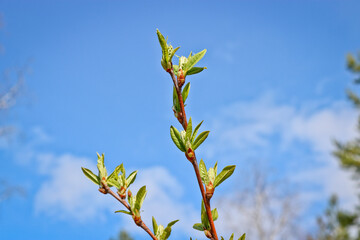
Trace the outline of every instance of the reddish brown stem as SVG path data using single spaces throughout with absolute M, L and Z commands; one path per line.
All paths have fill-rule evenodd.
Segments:
M 123 204 L 125 208 L 127 208 L 132 214 L 132 211 L 130 207 L 127 202 L 123 199 L 121 199 L 118 195 L 114 193 L 106 183 L 102 183 L 103 187 L 104 188 L 106 192 L 104 193 L 109 193 L 111 195 L 122 204 Z M 145 230 L 151 237 L 154 240 L 159 240 L 156 237 L 146 225 L 143 221 L 138 225 L 138 226 Z
M 195 158 L 192 162 L 192 164 L 194 168 L 196 176 L 199 186 L 203 200 L 206 211 L 209 221 L 212 235 L 215 240 L 218 240 L 218 238 L 216 230 L 212 216 L 210 203 L 210 199 L 207 198 L 205 192 L 204 186 L 202 182 L 198 166 L 197 162 L 196 157 Z
M 185 130 L 186 130 L 187 126 L 187 120 L 185 111 L 184 104 L 181 92 L 181 87 L 179 87 L 179 86 L 174 73 L 172 68 L 169 72 L 173 81 L 178 97 L 180 105 L 181 111 L 182 121 L 180 122 Z
M 191 162 L 193 166 L 199 186 L 208 218 L 210 224 L 212 237 L 211 240 L 218 240 L 218 238 L 214 223 L 211 212 L 210 201 L 210 199 L 206 198 L 206 195 L 204 187 L 201 178 L 195 154 L 195 151 L 194 153 L 195 158 L 191 161 Z M 173 69 L 172 68 L 169 72 L 173 81 L 178 97 L 181 109 L 182 117 L 182 121 L 181 123 L 185 131 L 187 128 L 187 123 L 186 114 L 184 106 L 183 97 L 182 99 L 181 89 L 178 85 Z

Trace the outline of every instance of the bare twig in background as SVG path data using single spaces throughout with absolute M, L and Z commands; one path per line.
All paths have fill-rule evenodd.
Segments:
M 264 240 L 280 240 L 301 239 L 296 233 L 296 228 L 295 221 L 299 214 L 299 209 L 297 195 L 285 188 L 287 184 L 285 180 L 279 181 L 271 180 L 268 170 L 263 169 L 262 165 L 257 163 L 252 166 L 250 171 L 244 174 L 244 181 L 240 182 L 248 186 L 244 189 L 235 189 L 232 198 L 225 197 L 218 200 L 222 206 L 229 206 L 229 211 L 226 211 L 227 219 L 225 224 L 230 231 L 238 231 L 239 225 L 239 220 L 242 228 L 246 230 L 249 239 Z M 238 219 L 233 219 L 236 215 Z

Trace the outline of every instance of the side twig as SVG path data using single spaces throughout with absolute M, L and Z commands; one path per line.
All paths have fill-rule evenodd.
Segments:
M 117 200 L 126 208 L 132 213 L 132 211 L 130 207 L 127 202 L 123 199 L 121 199 L 118 195 L 114 193 L 106 183 L 107 182 L 102 182 L 103 188 L 106 191 L 99 191 L 106 194 L 107 193 L 108 193 L 114 197 Z M 153 240 L 158 240 L 156 237 L 142 220 L 141 222 L 138 226 L 145 230 L 150 236 Z

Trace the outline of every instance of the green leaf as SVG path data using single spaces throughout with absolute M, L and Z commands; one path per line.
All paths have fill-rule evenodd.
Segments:
M 225 240 L 224 239 L 221 235 L 221 240 Z
M 86 168 L 81 167 L 82 170 L 86 177 L 90 179 L 93 182 L 98 185 L 100 185 L 99 179 L 98 176 L 97 176 L 90 170 Z
M 99 178 L 100 182 L 101 182 L 103 178 L 107 179 L 107 171 L 104 164 L 104 154 L 101 155 L 101 156 L 97 153 L 98 158 L 97 163 L 97 167 L 99 171 Z
M 216 176 L 214 184 L 214 188 L 215 187 L 219 186 L 221 183 L 232 175 L 234 171 L 236 166 L 235 165 L 231 165 L 226 167 Z
M 209 229 L 210 227 L 210 225 L 207 214 L 205 208 L 204 203 L 202 200 L 201 211 L 201 218 L 202 224 L 206 227 L 204 228 Z
M 122 210 L 117 210 L 119 211 L 115 211 L 115 213 L 126 213 L 124 214 L 132 215 L 132 213 L 128 211 Z
M 156 235 L 158 228 L 157 222 L 156 221 L 154 217 L 152 217 L 152 221 L 153 229 L 154 234 Z
M 158 225 L 158 230 L 156 234 L 156 237 L 160 240 L 162 240 L 162 237 L 164 233 L 164 227 L 162 225 Z
M 180 220 L 175 220 L 171 222 L 166 226 L 168 227 L 172 227 L 175 223 L 179 221 Z
M 190 116 L 186 131 L 186 138 L 185 138 L 187 142 L 187 140 L 188 138 L 190 142 L 192 131 L 192 120 Z
M 214 168 L 209 168 L 208 173 L 209 181 L 213 183 L 214 185 L 215 177 L 216 177 L 215 174 Z
M 157 28 L 157 33 L 159 42 L 163 51 L 166 52 L 167 52 L 167 43 L 164 37 Z
M 214 166 L 215 178 L 217 175 L 217 164 L 218 166 L 217 161 Z
M 136 171 L 138 170 L 134 171 L 127 177 L 126 182 L 127 187 L 128 187 L 135 181 L 137 174 L 138 171 Z
M 186 75 L 191 75 L 196 74 L 201 72 L 205 69 L 208 69 L 205 67 L 192 67 L 191 69 L 187 71 Z
M 109 175 L 108 179 L 113 178 L 119 177 L 118 176 L 120 172 L 123 167 L 123 163 L 121 163 L 121 164 L 117 166 L 113 172 Z
M 195 64 L 201 60 L 205 54 L 207 50 L 205 49 L 200 52 L 190 57 L 187 62 L 185 66 L 185 70 L 186 72 L 195 66 Z
M 193 228 L 200 231 L 204 231 L 204 225 L 201 223 L 197 223 L 193 225 Z
M 173 49 L 172 53 L 171 53 L 169 61 L 170 60 L 171 61 L 173 57 L 180 47 L 176 47 L 178 48 Z
M 205 141 L 205 140 L 208 136 L 210 132 L 211 131 L 207 131 L 200 133 L 198 137 L 197 137 L 192 145 L 194 151 L 195 150 Z
M 175 127 L 171 126 L 170 129 L 170 134 L 173 141 L 176 146 L 183 152 L 185 152 L 186 151 L 185 144 L 184 144 L 182 139 L 180 133 Z
M 109 187 L 114 186 L 118 188 L 120 188 L 120 185 L 118 181 L 117 182 L 118 176 L 120 172 L 123 167 L 123 164 L 120 164 L 120 165 L 116 167 L 114 171 L 111 173 L 107 179 L 107 184 L 108 182 Z
M 246 234 L 245 233 L 237 240 L 245 240 Z
M 146 186 L 142 186 L 144 187 L 141 187 L 137 193 L 136 197 L 135 208 L 136 209 L 140 211 L 142 205 L 146 195 Z
M 170 222 L 165 229 L 164 232 L 163 236 L 162 236 L 164 240 L 169 238 L 169 237 L 171 233 L 171 226 L 172 226 L 178 221 L 180 220 L 176 220 L 171 222 Z
M 188 82 L 185 86 L 182 92 L 183 103 L 184 101 L 184 104 L 188 96 L 190 88 L 190 82 Z
M 177 65 L 173 65 L 173 70 L 176 77 L 178 74 L 179 66 Z M 185 101 L 184 100 L 184 102 L 185 102 Z
M 203 122 L 202 120 L 195 128 L 191 138 L 191 143 L 193 143 L 199 129 Z
M 205 163 L 204 163 L 203 159 L 201 159 L 199 165 L 200 175 L 202 180 L 205 185 L 207 185 L 209 182 L 208 174 Z
M 216 221 L 218 218 L 218 212 L 216 208 L 211 211 L 212 215 L 213 221 Z
M 229 240 L 233 240 L 234 234 L 235 233 L 233 233 L 230 238 Z
M 176 112 L 180 112 L 181 110 L 179 101 L 176 89 L 175 90 L 175 85 L 173 88 L 173 105 L 176 111 Z

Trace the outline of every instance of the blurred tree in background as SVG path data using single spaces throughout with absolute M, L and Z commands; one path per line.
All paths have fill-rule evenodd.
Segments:
M 120 232 L 117 238 L 112 238 L 109 240 L 135 240 L 124 230 L 120 231 Z
M 338 205 L 338 200 L 336 196 L 332 196 L 329 201 L 328 207 L 325 211 L 324 215 L 318 218 L 318 231 L 315 237 L 309 237 L 308 240 L 360 240 L 360 224 L 359 220 L 360 214 L 360 204 L 351 212 L 340 209 Z M 352 172 L 355 181 L 360 181 L 360 138 L 355 139 L 345 143 L 341 143 L 337 141 L 335 143 L 337 149 L 334 153 L 343 168 Z M 357 60 L 352 55 L 348 55 L 347 62 L 349 70 L 357 76 L 354 82 L 356 84 L 360 84 L 360 53 Z M 348 89 L 347 94 L 349 98 L 353 103 L 356 109 L 360 110 L 360 97 L 354 92 Z M 360 131 L 360 115 L 358 121 L 358 131 Z
M 24 82 L 23 77 L 23 70 L 16 71 L 16 78 L 11 78 L 10 70 L 4 70 L 4 74 L 0 80 L 0 140 L 8 141 L 13 134 L 15 128 L 9 124 L 5 117 L 5 112 L 11 109 L 15 104 L 19 94 Z M 0 175 L 0 204 L 11 197 L 17 194 L 24 196 L 25 195 L 25 191 L 22 187 L 14 185 L 10 183 L 6 180 L 1 179 Z M 3 26 L 3 19 L 0 13 L 0 30 Z M 3 50 L 2 45 L 0 45 L 0 54 Z

